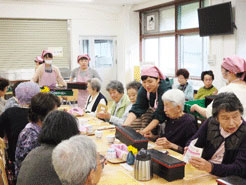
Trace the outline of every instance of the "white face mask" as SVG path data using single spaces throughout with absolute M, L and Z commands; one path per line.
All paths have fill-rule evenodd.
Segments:
M 52 60 L 45 60 L 45 63 L 48 64 L 52 64 Z

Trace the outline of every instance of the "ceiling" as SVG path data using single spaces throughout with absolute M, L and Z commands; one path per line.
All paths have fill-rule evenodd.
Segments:
M 12 2 L 16 1 L 21 2 L 34 2 L 39 3 L 43 2 L 50 3 L 74 3 L 89 4 L 93 4 L 110 5 L 119 5 L 117 6 L 124 5 L 130 5 L 143 3 L 152 0 L 1 0 L 7 2 Z

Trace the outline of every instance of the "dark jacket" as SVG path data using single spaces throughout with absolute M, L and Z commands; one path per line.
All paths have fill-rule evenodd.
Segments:
M 29 153 L 26 157 L 22 164 L 19 174 L 17 178 L 17 185 L 61 185 L 61 183 L 53 167 L 52 162 L 52 152 L 55 146 L 51 145 L 41 144 L 41 146 L 36 148 Z
M 145 87 L 141 87 L 138 92 L 136 103 L 134 104 L 129 112 L 133 112 L 137 117 L 139 117 L 147 111 L 150 106 L 153 107 L 154 107 L 155 99 L 157 98 L 158 105 L 157 108 L 153 114 L 153 119 L 156 119 L 161 123 L 166 120 L 166 116 L 164 112 L 164 107 L 163 102 L 161 96 L 162 98 L 163 93 L 172 88 L 172 87 L 168 78 L 165 79 L 167 80 L 160 80 L 160 83 L 157 91 L 158 95 L 158 97 L 156 97 L 156 93 L 150 93 L 150 98 L 148 101 L 147 95 L 147 91 L 143 88 Z
M 223 177 L 224 176 L 236 175 L 237 176 L 246 177 L 246 125 L 245 121 L 241 124 L 237 131 L 226 138 L 225 139 L 221 136 L 219 126 L 219 122 L 217 122 L 215 118 L 211 117 L 202 124 L 197 133 L 193 136 L 191 140 L 198 138 L 198 139 L 195 145 L 196 146 L 204 149 L 201 157 L 207 160 L 210 160 L 223 141 L 225 141 L 225 151 L 223 159 L 221 164 L 213 164 L 212 174 Z

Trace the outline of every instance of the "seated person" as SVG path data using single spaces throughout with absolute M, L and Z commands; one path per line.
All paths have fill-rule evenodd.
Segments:
M 93 78 L 87 81 L 87 90 L 90 96 L 88 98 L 86 102 L 85 111 L 87 113 L 93 113 L 90 115 L 95 115 L 95 113 L 97 110 L 98 104 L 100 104 L 107 105 L 107 101 L 103 94 L 100 91 L 101 87 L 101 83 L 99 79 L 95 78 Z
M 124 88 L 122 83 L 116 80 L 115 81 L 111 81 L 107 86 L 106 89 L 109 93 L 114 102 L 113 102 L 111 110 L 111 114 L 107 112 L 101 113 L 97 113 L 96 116 L 100 119 L 109 120 L 107 121 L 112 122 L 115 117 L 122 118 L 123 114 L 124 114 L 127 107 L 130 103 L 129 99 L 128 99 L 127 95 L 124 94 Z
M 22 162 L 30 151 L 40 145 L 38 142 L 38 136 L 42 127 L 45 116 L 51 111 L 57 109 L 60 105 L 60 99 L 55 95 L 48 93 L 40 93 L 32 97 L 28 118 L 29 116 L 29 122 L 24 128 L 19 135 L 18 140 L 16 145 L 15 160 L 15 172 L 16 176 L 18 176 L 19 170 Z
M 209 71 L 203 71 L 201 74 L 201 80 L 203 81 L 204 85 L 204 86 L 200 88 L 194 98 L 195 99 L 203 99 L 207 96 L 214 95 L 216 95 L 218 91 L 213 85 L 214 75 L 212 71 L 211 70 Z
M 22 82 L 17 82 L 13 85 L 12 90 L 12 92 L 13 96 L 7 100 L 5 106 L 5 110 L 12 107 L 19 107 L 18 99 L 16 97 L 15 91 L 16 87 Z
M 246 89 L 246 74 L 245 76 L 246 70 L 246 60 L 243 58 L 236 56 L 232 56 L 234 57 L 225 57 L 221 65 L 221 72 L 223 77 L 228 83 L 227 85 L 219 89 L 218 94 L 224 92 L 232 92 L 238 97 L 244 108 L 246 110 L 246 97 L 245 99 Z M 196 104 L 192 105 L 190 109 L 191 113 L 195 111 L 202 115 L 204 117 L 208 118 L 212 116 L 212 103 L 211 103 L 205 108 L 204 108 Z M 244 119 L 246 119 L 246 111 L 245 111 L 244 110 L 243 116 Z
M 62 184 L 59 179 L 53 167 L 52 162 L 52 151 L 58 144 L 64 140 L 68 139 L 73 136 L 80 134 L 75 117 L 68 113 L 64 111 L 58 111 L 56 110 L 49 113 L 44 120 L 42 128 L 38 138 L 38 140 L 41 145 L 30 152 L 22 163 L 20 171 L 17 180 L 17 185 L 60 185 Z M 72 151 L 73 153 L 77 151 Z M 82 153 L 79 155 L 83 155 Z
M 111 119 L 111 122 L 115 124 L 123 124 L 127 117 L 132 106 L 136 101 L 138 91 L 141 86 L 141 83 L 134 81 L 129 83 L 128 83 L 126 87 L 127 91 L 127 94 L 130 101 L 130 103 L 127 107 L 122 117 L 122 118 L 115 117 Z
M 6 135 L 8 140 L 8 144 L 9 146 L 7 150 L 7 153 L 9 158 L 13 163 L 15 160 L 15 155 L 16 145 L 18 138 L 19 134 L 23 129 L 29 121 L 28 118 L 29 106 L 31 102 L 32 97 L 40 92 L 40 88 L 39 87 L 36 83 L 30 82 L 21 82 L 23 83 L 19 84 L 15 90 L 16 97 L 18 100 L 20 107 L 12 107 L 6 110 L 0 117 L 0 137 L 4 137 L 4 135 Z
M 41 56 L 44 61 L 44 63 L 39 66 L 35 72 L 34 77 L 33 75 L 32 81 L 38 83 L 40 87 L 46 86 L 52 88 L 56 87 L 56 83 L 57 83 L 63 86 L 66 86 L 66 83 L 62 77 L 60 72 L 59 68 L 53 65 L 53 53 L 47 50 L 43 50 L 42 55 L 43 56 Z
M 1 78 L 0 79 L 0 115 L 4 112 L 5 108 L 6 100 L 5 101 L 4 96 L 7 91 L 9 85 L 9 81 L 7 79 Z
M 100 157 L 96 150 L 96 146 L 92 140 L 89 137 L 80 135 L 81 136 L 74 136 L 67 140 L 63 141 L 58 145 L 54 148 L 52 155 L 52 163 L 56 172 L 60 179 L 63 184 L 80 185 L 96 185 L 99 181 L 101 176 L 102 168 L 102 162 L 100 162 Z
M 202 124 L 197 133 L 193 136 L 191 140 L 197 139 L 195 146 L 198 147 L 203 148 L 202 156 L 201 158 L 193 157 L 188 161 L 191 165 L 199 170 L 205 171 L 217 176 L 223 177 L 232 175 L 239 176 L 244 178 L 246 175 L 246 157 L 245 153 L 246 149 L 246 122 L 241 118 L 244 110 L 241 103 L 235 94 L 231 93 L 219 93 L 213 102 L 212 109 L 213 115 Z
M 169 89 L 171 89 L 171 85 L 169 79 L 164 76 L 159 69 L 155 66 L 149 66 L 142 69 L 141 73 L 142 87 L 139 89 L 136 102 L 132 107 L 123 125 L 132 127 L 138 129 L 145 128 L 139 132 L 143 135 L 147 133 L 157 127 L 159 123 L 165 122 L 166 118 L 165 112 L 163 115 L 164 106 L 160 96 Z
M 196 133 L 197 129 L 197 122 L 193 116 L 189 114 L 183 112 L 185 97 L 184 93 L 180 90 L 176 89 L 171 89 L 173 90 L 169 90 L 163 94 L 162 98 L 164 105 L 164 111 L 167 117 L 167 120 L 162 124 L 160 124 L 159 131 L 159 138 L 156 140 L 156 144 L 166 149 L 172 149 L 181 153 L 183 153 L 183 149 L 188 140 Z M 154 138 L 158 137 L 158 136 L 153 136 L 153 134 L 149 132 L 148 134 L 145 134 L 145 137 L 150 137 Z
M 193 87 L 188 82 L 189 74 L 188 70 L 183 68 L 184 69 L 181 69 L 177 70 L 176 75 L 178 78 L 179 86 L 178 84 L 177 88 L 184 92 L 185 96 L 185 100 L 188 101 L 189 101 L 193 100 L 194 92 Z

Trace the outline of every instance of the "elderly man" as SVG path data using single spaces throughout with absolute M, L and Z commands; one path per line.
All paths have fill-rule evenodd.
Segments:
M 66 140 L 57 145 L 53 151 L 52 156 L 52 161 L 54 168 L 62 183 L 62 184 L 85 185 L 93 185 L 97 184 L 101 176 L 102 166 L 99 159 L 100 158 L 96 150 L 96 146 L 93 141 L 86 136 L 78 135 L 80 136 L 74 136 L 68 140 Z

